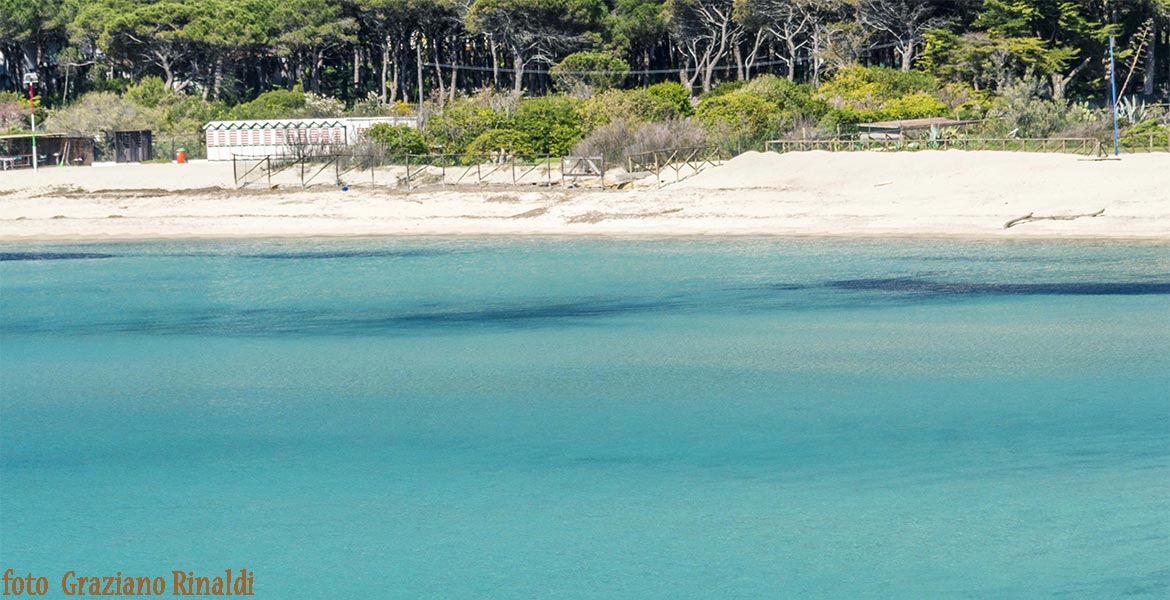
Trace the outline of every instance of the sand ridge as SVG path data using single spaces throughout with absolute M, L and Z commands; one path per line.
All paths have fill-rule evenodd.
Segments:
M 996 238 L 1060 237 L 1170 239 L 1170 154 L 1126 155 L 1120 160 L 1093 160 L 1075 155 L 960 151 L 902 153 L 747 153 L 683 180 L 659 186 L 653 177 L 636 180 L 623 189 L 567 189 L 532 186 L 434 186 L 408 191 L 379 187 L 353 187 L 346 192 L 331 184 L 304 189 L 288 185 L 234 189 L 231 163 L 125 165 L 0 173 L 0 240 L 216 237 L 432 235 L 682 235 L 966 236 Z M 1004 229 L 1006 223 L 1029 214 L 1037 217 L 1088 214 L 1104 210 L 1098 217 L 1063 220 L 1032 220 Z

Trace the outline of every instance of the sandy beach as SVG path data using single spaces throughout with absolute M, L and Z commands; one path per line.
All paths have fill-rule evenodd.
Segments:
M 637 235 L 956 236 L 1004 239 L 1045 237 L 1170 240 L 1170 154 L 1126 155 L 1120 160 L 1095 160 L 1073 155 L 993 152 L 935 151 L 911 153 L 749 153 L 676 182 L 671 174 L 663 184 L 652 176 L 630 181 L 621 189 L 600 189 L 493 185 L 427 186 L 411 190 L 355 186 L 344 192 L 332 183 L 304 189 L 292 182 L 235 190 L 231 163 L 121 165 L 0 172 L 0 240 L 76 239 L 81 240 L 193 237 L 366 236 L 403 235 Z

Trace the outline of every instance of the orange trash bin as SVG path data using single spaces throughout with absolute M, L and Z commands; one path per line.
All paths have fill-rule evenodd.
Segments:
M 185 148 L 179 148 L 176 153 L 176 163 L 181 164 L 185 164 L 187 161 L 186 152 Z

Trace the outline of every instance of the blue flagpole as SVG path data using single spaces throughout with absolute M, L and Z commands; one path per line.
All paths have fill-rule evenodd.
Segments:
M 1109 39 L 1110 61 L 1110 75 L 1111 85 L 1112 107 L 1113 124 L 1115 148 L 1115 156 L 1119 156 L 1119 135 L 1117 111 L 1117 94 L 1115 72 L 1114 49 L 1114 37 L 1110 35 Z

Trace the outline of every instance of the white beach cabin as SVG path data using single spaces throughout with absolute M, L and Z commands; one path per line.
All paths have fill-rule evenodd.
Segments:
M 380 123 L 417 127 L 417 117 L 349 117 L 343 118 L 213 121 L 204 126 L 208 161 L 229 161 L 235 158 L 260 158 L 268 156 L 282 156 L 302 154 L 308 149 L 323 151 L 354 145 L 365 141 L 365 133 L 372 125 Z

